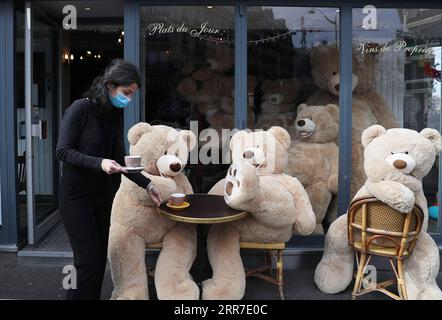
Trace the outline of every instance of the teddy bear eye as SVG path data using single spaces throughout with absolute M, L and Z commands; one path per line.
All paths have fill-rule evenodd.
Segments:
M 408 154 L 410 152 L 406 151 L 405 154 Z
M 167 149 L 164 153 L 164 155 L 167 155 Z
M 391 155 L 394 155 L 394 152 L 391 152 Z
M 332 73 L 332 75 L 336 75 L 337 74 L 334 70 Z

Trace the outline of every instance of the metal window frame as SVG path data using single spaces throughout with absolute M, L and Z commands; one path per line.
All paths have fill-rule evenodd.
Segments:
M 396 0 L 385 1 L 373 0 L 368 3 L 358 0 L 328 1 L 320 0 L 300 1 L 280 0 L 272 2 L 268 0 L 240 1 L 221 1 L 213 0 L 203 5 L 230 5 L 235 6 L 235 127 L 242 129 L 247 127 L 247 6 L 273 6 L 328 7 L 339 8 L 340 19 L 339 34 L 340 44 L 340 61 L 351 61 L 352 57 L 353 29 L 352 23 L 353 15 L 353 9 L 360 8 L 368 4 L 381 8 L 428 8 L 441 9 L 442 5 L 427 0 L 408 2 Z M 352 148 L 352 64 L 340 63 L 340 103 L 339 172 L 338 214 L 341 215 L 345 213 L 350 202 L 351 160 Z M 202 5 L 202 1 L 192 0 L 175 0 L 169 1 L 165 4 L 158 0 L 126 0 L 124 11 L 125 41 L 124 58 L 139 66 L 140 62 L 139 33 L 139 14 L 141 6 L 165 5 L 169 6 L 178 5 L 183 6 Z M 289 244 L 297 246 L 324 246 L 324 235 L 318 236 L 294 236 Z M 140 121 L 140 97 L 136 96 L 134 107 L 125 109 L 125 133 L 131 125 Z M 442 241 L 442 231 L 439 226 L 439 233 L 431 235 L 439 245 Z M 442 186 L 442 172 L 439 172 L 439 186 Z M 442 203 L 442 192 L 439 192 L 439 203 Z M 440 164 L 442 167 L 442 159 L 439 157 Z
M 0 178 L 1 198 L 2 225 L 0 225 L 0 241 L 1 247 L 13 251 L 17 251 L 18 231 L 17 211 L 18 207 L 16 192 L 17 171 L 16 158 L 16 134 L 15 95 L 15 20 L 14 0 L 0 1 L 0 168 L 1 174 Z

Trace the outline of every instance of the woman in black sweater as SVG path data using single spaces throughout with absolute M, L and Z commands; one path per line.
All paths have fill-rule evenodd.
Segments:
M 140 84 L 140 76 L 135 66 L 123 60 L 114 60 L 106 69 L 103 75 L 96 78 L 83 99 L 76 100 L 66 111 L 61 124 L 56 151 L 57 158 L 63 162 L 63 173 L 60 190 L 60 213 L 73 249 L 77 283 L 67 293 L 67 299 L 100 299 L 101 288 L 107 259 L 108 240 L 112 202 L 120 183 L 121 173 L 145 190 L 158 206 L 162 202 L 158 192 L 149 179 L 140 173 L 127 173 L 123 166 L 125 153 L 123 126 L 123 108 L 127 106 Z

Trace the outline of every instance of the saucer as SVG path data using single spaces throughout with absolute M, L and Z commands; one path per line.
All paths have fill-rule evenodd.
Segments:
M 144 167 L 123 167 L 127 172 L 128 173 L 138 173 L 142 171 L 143 171 Z
M 166 206 L 172 209 L 177 210 L 181 210 L 186 208 L 190 206 L 191 205 L 187 202 L 184 202 L 183 204 L 179 206 L 175 206 L 168 202 L 167 204 L 166 202 Z

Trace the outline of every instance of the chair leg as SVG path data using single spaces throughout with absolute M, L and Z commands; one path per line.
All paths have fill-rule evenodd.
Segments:
M 398 289 L 400 297 L 404 300 L 408 300 L 408 296 L 406 290 L 405 282 L 404 277 L 403 262 L 402 260 L 398 260 L 397 262 L 398 272 L 397 277 Z
M 283 284 L 284 286 L 283 279 L 283 259 L 282 250 L 277 250 L 277 278 L 279 290 L 279 292 L 281 300 L 285 300 L 283 289 Z
M 359 293 L 361 289 L 362 281 L 364 273 L 365 266 L 366 264 L 367 254 L 363 253 L 361 253 L 358 265 L 358 268 L 356 276 L 355 283 L 352 295 L 352 298 L 355 299 L 357 294 Z

